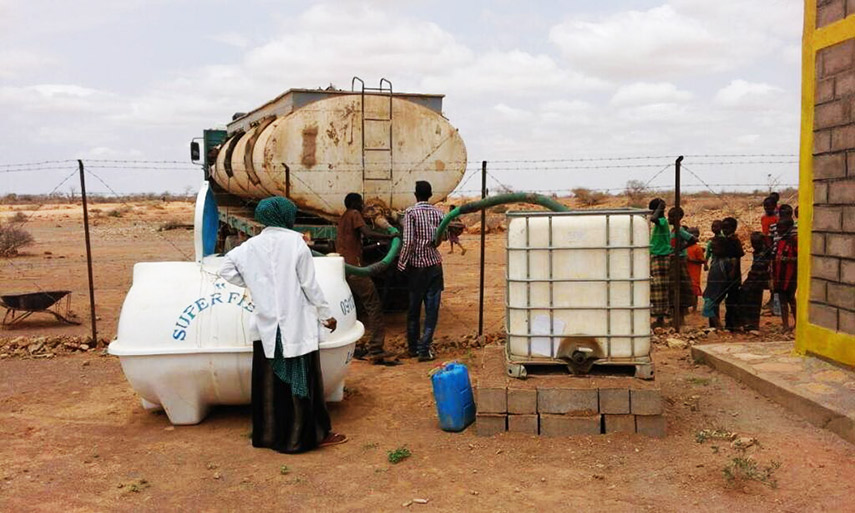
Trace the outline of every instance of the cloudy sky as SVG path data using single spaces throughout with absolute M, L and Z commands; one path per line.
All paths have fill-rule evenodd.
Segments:
M 226 123 L 234 112 L 250 110 L 289 88 L 348 87 L 354 74 L 373 84 L 385 76 L 401 91 L 445 94 L 444 112 L 466 141 L 471 163 L 490 160 L 493 180 L 517 189 L 566 189 L 579 186 L 605 188 L 620 187 L 629 179 L 647 180 L 678 154 L 687 154 L 686 167 L 710 183 L 796 182 L 798 141 L 802 2 L 797 0 L 657 0 L 473 1 L 415 0 L 309 1 L 79 0 L 0 0 L 0 166 L 0 171 L 19 169 L 8 164 L 83 158 L 117 191 L 180 189 L 197 185 L 201 173 L 186 165 L 174 170 L 111 169 L 115 164 L 91 160 L 188 160 L 188 142 L 205 128 Z M 0 192 L 48 192 L 74 168 L 58 163 L 59 169 L 0 174 Z M 663 173 L 651 184 L 668 185 L 671 173 Z M 598 160 L 641 156 L 658 157 L 644 160 Z M 684 182 L 698 187 L 697 179 L 689 174 Z M 550 163 L 517 162 L 556 159 Z M 772 155 L 734 158 L 728 155 Z M 727 164 L 749 161 L 762 164 Z

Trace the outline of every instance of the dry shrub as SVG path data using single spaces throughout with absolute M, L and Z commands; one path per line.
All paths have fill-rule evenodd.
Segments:
M 169 220 L 161 224 L 157 231 L 167 231 L 179 229 L 186 229 L 191 230 L 195 227 L 191 224 L 185 223 L 172 219 L 174 220 Z
M 20 249 L 33 243 L 34 239 L 30 233 L 24 229 L 18 223 L 8 222 L 6 223 L 0 223 L 0 256 L 9 257 L 17 255 Z
M 604 201 L 607 195 L 605 193 L 584 188 L 576 188 L 571 191 L 581 204 L 585 206 L 594 206 Z
M 643 206 L 645 197 L 648 195 L 649 191 L 645 182 L 638 180 L 630 180 L 626 182 L 625 189 L 625 194 L 627 197 L 630 204 L 634 206 Z
M 110 217 L 120 218 L 125 216 L 123 215 L 130 213 L 133 209 L 129 206 L 124 206 L 119 208 L 110 210 L 105 214 Z
M 10 220 L 11 223 L 23 223 L 27 221 L 28 217 L 27 215 L 22 212 L 19 211 L 15 213 L 15 214 Z

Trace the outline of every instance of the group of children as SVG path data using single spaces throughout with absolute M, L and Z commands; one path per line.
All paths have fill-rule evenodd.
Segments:
M 752 264 L 743 282 L 741 260 L 745 254 L 742 243 L 737 234 L 738 222 L 733 216 L 713 221 L 711 227 L 712 235 L 704 250 L 699 244 L 699 228 L 679 228 L 681 247 L 679 270 L 672 269 L 672 256 L 678 239 L 675 227 L 682 223 L 683 211 L 679 208 L 670 208 L 665 218 L 665 201 L 659 198 L 652 200 L 649 205 L 653 226 L 650 245 L 651 259 L 651 314 L 656 320 L 654 326 L 663 326 L 665 316 L 673 314 L 674 291 L 672 283 L 680 273 L 680 299 L 681 311 L 685 316 L 689 308 L 698 310 L 699 298 L 703 298 L 702 315 L 708 319 L 711 327 L 722 328 L 721 303 L 725 304 L 724 330 L 759 330 L 765 290 L 771 290 L 772 296 L 766 306 L 782 317 L 784 330 L 790 330 L 790 315 L 795 325 L 795 300 L 797 268 L 797 240 L 796 219 L 799 211 L 786 204 L 778 205 L 779 197 L 774 193 L 763 201 L 764 213 L 761 219 L 761 231 L 752 232 L 750 239 L 753 255 Z M 708 271 L 705 290 L 700 287 L 702 270 Z

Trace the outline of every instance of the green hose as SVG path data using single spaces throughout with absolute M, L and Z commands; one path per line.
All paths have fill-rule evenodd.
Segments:
M 402 243 L 400 237 L 396 237 L 391 240 L 389 250 L 383 259 L 367 266 L 361 267 L 354 266 L 349 264 L 345 264 L 345 271 L 347 275 L 364 276 L 370 277 L 378 274 L 384 271 L 397 257 L 400 251 Z M 399 236 L 400 232 L 394 227 L 388 227 L 387 233 Z M 322 253 L 312 250 L 313 256 L 327 256 Z
M 511 203 L 527 203 L 540 205 L 554 211 L 562 212 L 570 210 L 569 208 L 555 200 L 541 195 L 530 193 L 509 193 L 489 197 L 476 201 L 464 204 L 454 209 L 444 217 L 436 231 L 434 242 L 437 246 L 440 244 L 450 222 L 460 215 L 474 212 L 502 204 Z
M 561 212 L 570 210 L 569 208 L 555 200 L 545 196 L 531 193 L 509 193 L 490 197 L 464 204 L 454 209 L 444 216 L 436 231 L 434 242 L 438 246 L 441 242 L 449 223 L 460 215 L 475 212 L 502 204 L 511 203 L 526 203 L 540 205 L 550 210 Z M 368 266 L 360 267 L 345 264 L 345 271 L 347 275 L 366 276 L 375 276 L 388 268 L 399 254 L 402 244 L 401 238 L 397 237 L 392 240 L 389 250 L 383 259 Z M 387 228 L 387 233 L 396 234 L 400 233 L 393 227 Z M 313 251 L 314 256 L 325 256 L 321 253 Z

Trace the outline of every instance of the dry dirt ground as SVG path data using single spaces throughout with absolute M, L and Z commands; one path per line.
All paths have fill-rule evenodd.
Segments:
M 198 510 L 203 511 L 267 510 L 308 511 L 544 511 L 852 511 L 851 497 L 855 491 L 855 448 L 730 379 L 689 361 L 688 350 L 656 345 L 657 377 L 666 399 L 668 437 L 662 440 L 625 435 L 551 439 L 512 434 L 479 439 L 472 429 L 456 434 L 439 431 L 427 376 L 432 364 L 409 361 L 401 367 L 382 368 L 354 361 L 347 379 L 348 393 L 344 402 L 330 406 L 334 427 L 352 438 L 347 444 L 293 457 L 251 447 L 247 436 L 251 428 L 248 408 L 218 408 L 198 426 L 172 427 L 164 415 L 144 412 L 123 376 L 118 361 L 99 350 L 45 358 L 7 357 L 0 361 L 0 511 Z M 135 261 L 181 259 L 192 250 L 188 231 L 155 231 L 171 219 L 187 223 L 192 211 L 188 204 L 140 204 L 116 217 L 106 214 L 122 205 L 102 206 L 93 230 L 99 333 L 111 338 Z M 78 208 L 42 207 L 28 226 L 38 242 L 23 256 L 0 263 L 0 288 L 4 293 L 54 289 L 73 289 L 72 308 L 83 321 L 87 316 L 85 260 Z M 460 358 L 477 373 L 479 351 L 455 348 L 477 325 L 477 235 L 465 235 L 462 242 L 472 251 L 448 256 L 438 345 L 441 359 Z M 490 333 L 500 330 L 503 316 L 504 233 L 488 235 L 486 325 Z M 0 331 L 0 338 L 87 334 L 89 326 L 65 327 L 35 316 L 19 329 Z M 727 481 L 723 470 L 741 455 L 763 467 L 780 462 L 769 479 Z M 698 431 L 720 428 L 759 441 L 743 453 L 726 440 L 697 441 Z M 401 344 L 402 315 L 390 317 L 390 345 Z M 406 445 L 413 455 L 399 464 L 388 463 L 387 452 Z M 716 342 L 754 338 L 749 334 L 715 335 Z M 775 321 L 766 317 L 767 330 L 775 335 Z M 697 217 L 717 214 L 698 206 Z M 691 315 L 689 322 L 699 326 L 703 320 Z

